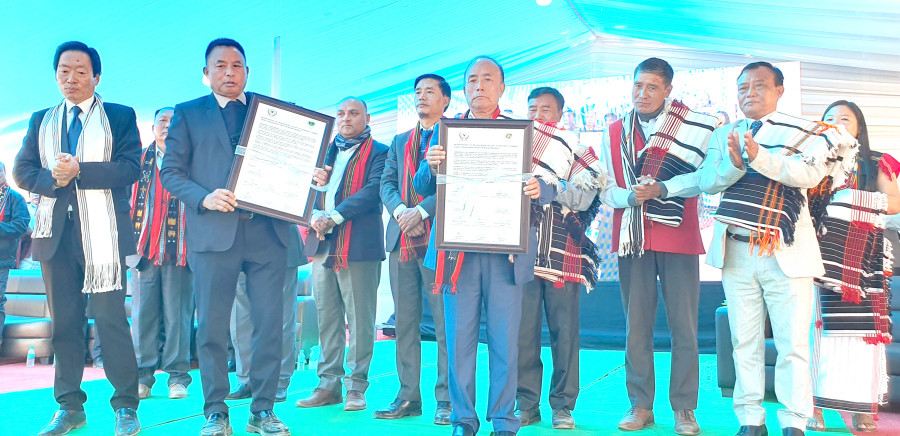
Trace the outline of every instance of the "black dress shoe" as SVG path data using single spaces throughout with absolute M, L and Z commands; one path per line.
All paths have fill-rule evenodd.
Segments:
M 463 424 L 457 424 L 453 429 L 452 436 L 474 436 L 475 434 L 474 430 L 467 425 Z
M 276 393 L 274 398 L 274 402 L 282 402 L 286 401 L 287 395 L 287 388 L 277 388 Z
M 798 428 L 790 427 L 783 429 L 783 436 L 804 436 L 804 431 Z
M 451 425 L 450 416 L 452 412 L 452 407 L 450 401 L 437 401 L 437 407 L 435 413 L 433 422 L 437 425 Z
M 86 416 L 84 411 L 59 410 L 54 415 L 50 423 L 42 429 L 38 436 L 57 436 L 66 434 L 73 429 L 83 427 L 86 423 Z
M 290 436 L 290 432 L 287 426 L 283 422 L 279 420 L 272 410 L 265 410 L 267 411 L 252 412 L 249 418 L 248 423 L 245 429 L 248 433 L 254 433 L 266 436 Z
M 409 416 L 422 416 L 422 405 L 421 401 L 410 401 L 397 398 L 387 409 L 379 410 L 374 412 L 375 418 L 382 419 L 397 419 Z
M 519 418 L 521 426 L 527 426 L 541 421 L 541 416 L 539 408 L 535 408 L 531 410 L 515 410 L 515 416 Z
M 233 433 L 228 414 L 220 412 L 213 412 L 207 419 L 207 421 L 200 431 L 200 436 L 231 436 Z
M 129 408 L 121 408 L 116 411 L 116 419 L 115 436 L 134 436 L 140 432 L 140 424 L 137 415 L 136 410 Z
M 765 425 L 754 426 L 746 425 L 740 427 L 739 431 L 735 436 L 768 436 L 768 432 Z
M 252 390 L 249 384 L 240 383 L 224 398 L 227 400 L 234 400 L 250 398 L 252 395 Z

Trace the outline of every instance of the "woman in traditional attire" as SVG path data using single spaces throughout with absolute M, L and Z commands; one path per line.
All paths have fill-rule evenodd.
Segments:
M 818 279 L 812 366 L 814 413 L 807 426 L 809 430 L 825 430 L 822 408 L 851 412 L 853 429 L 860 432 L 876 432 L 875 416 L 879 405 L 884 403 L 887 387 L 885 345 L 890 343 L 890 290 L 891 264 L 889 244 L 884 243 L 884 216 L 900 213 L 900 193 L 896 181 L 900 168 L 900 163 L 889 155 L 872 151 L 869 146 L 866 122 L 856 103 L 841 100 L 832 103 L 826 110 L 822 120 L 829 124 L 841 124 L 857 139 L 859 146 L 855 169 L 845 186 L 839 188 L 827 209 L 828 213 L 817 225 L 827 276 Z M 865 309 L 865 316 L 859 317 L 860 309 Z M 842 210 L 846 212 L 843 222 L 840 217 Z

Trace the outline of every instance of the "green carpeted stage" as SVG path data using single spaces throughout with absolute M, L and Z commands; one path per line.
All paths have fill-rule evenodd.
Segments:
M 316 386 L 317 379 L 313 370 L 296 371 L 291 384 L 287 402 L 276 404 L 275 412 L 291 429 L 293 435 L 365 435 L 450 435 L 450 426 L 437 426 L 431 423 L 435 404 L 432 391 L 436 375 L 436 345 L 432 342 L 423 343 L 423 382 L 424 416 L 391 421 L 373 419 L 373 411 L 389 405 L 398 389 L 394 358 L 394 341 L 380 341 L 375 344 L 375 353 L 370 372 L 371 385 L 367 393 L 368 409 L 357 412 L 344 412 L 340 404 L 311 410 L 295 407 L 296 400 L 309 394 Z M 669 371 L 669 353 L 655 354 L 657 377 L 656 425 L 642 431 L 631 433 L 617 431 L 616 424 L 629 407 L 625 389 L 623 352 L 582 350 L 581 355 L 581 392 L 574 415 L 576 430 L 551 430 L 551 411 L 546 401 L 550 368 L 550 351 L 544 347 L 545 376 L 542 412 L 543 422 L 522 429 L 518 434 L 526 436 L 632 435 L 636 436 L 673 435 L 673 418 L 667 398 Z M 143 428 L 141 435 L 181 436 L 196 435 L 203 424 L 201 387 L 198 370 L 191 370 L 195 382 L 189 386 L 189 398 L 178 400 L 168 400 L 165 374 L 158 374 L 151 398 L 142 401 L 138 412 Z M 50 388 L 0 394 L 0 408 L 4 416 L 0 429 L 2 435 L 35 435 L 49 420 L 57 407 Z M 700 397 L 696 415 L 704 436 L 733 436 L 739 428 L 728 398 L 722 398 L 716 384 L 715 355 L 700 355 Z M 89 398 L 86 407 L 88 425 L 69 434 L 74 436 L 112 434 L 114 415 L 108 403 L 112 390 L 106 379 L 83 383 Z M 486 407 L 488 358 L 486 347 L 481 343 L 478 357 L 479 377 L 477 409 L 482 419 L 481 435 L 489 435 L 491 427 L 482 417 Z M 232 423 L 236 435 L 242 435 L 249 411 L 249 400 L 230 401 Z M 825 417 L 829 436 L 850 435 L 837 411 L 826 411 Z M 772 434 L 780 434 L 775 412 L 777 404 L 767 402 L 769 428 Z M 0 381 L 6 378 L 0 365 Z

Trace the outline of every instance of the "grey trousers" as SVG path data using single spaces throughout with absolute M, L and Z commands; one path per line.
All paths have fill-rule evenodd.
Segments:
M 400 390 L 397 398 L 409 401 L 421 401 L 420 379 L 422 362 L 420 325 L 423 312 L 423 293 L 427 300 L 433 316 L 438 347 L 437 366 L 438 375 L 434 390 L 435 400 L 449 402 L 448 377 L 448 363 L 444 314 L 443 295 L 434 293 L 432 289 L 435 277 L 435 271 L 425 267 L 421 258 L 403 262 L 399 261 L 400 249 L 390 253 L 389 261 L 390 281 L 395 309 L 396 331 L 396 354 L 397 370 L 400 383 Z
M 241 272 L 237 283 L 234 306 L 231 315 L 230 329 L 235 356 L 236 375 L 239 383 L 249 384 L 250 376 L 251 342 L 253 328 L 250 316 L 250 305 L 246 290 L 246 276 Z M 297 298 L 298 276 L 298 267 L 288 267 L 285 277 L 283 292 L 282 336 L 282 354 L 278 388 L 287 389 L 296 366 L 298 350 L 296 342 Z
M 699 359 L 697 339 L 699 292 L 699 256 L 659 252 L 647 250 L 641 257 L 618 257 L 618 265 L 623 307 L 626 317 L 626 387 L 632 406 L 652 410 L 655 391 L 654 351 L 653 334 L 658 301 L 657 276 L 661 285 L 661 292 L 666 309 L 667 320 L 671 334 L 671 371 L 669 391 L 669 400 L 673 410 L 695 410 L 697 405 L 699 378 Z
M 313 292 L 317 310 L 321 356 L 318 364 L 319 388 L 341 394 L 342 380 L 348 391 L 353 390 L 365 392 L 369 385 L 368 373 L 373 353 L 375 334 L 375 322 L 377 290 L 380 279 L 381 261 L 348 262 L 349 267 L 336 272 L 332 269 L 322 266 L 327 256 L 323 254 L 314 257 L 312 270 Z M 350 370 L 350 374 L 346 374 L 344 366 L 344 352 L 347 341 L 346 328 L 349 328 L 349 348 L 347 356 L 347 366 Z
M 143 258 L 139 270 L 135 270 L 138 276 L 137 285 L 132 291 L 132 338 L 138 366 L 139 383 L 150 386 L 155 382 L 154 372 L 159 368 L 169 374 L 168 385 L 178 384 L 189 385 L 192 379 L 188 372 L 190 368 L 190 340 L 194 302 L 191 284 L 191 273 L 188 268 L 169 264 L 158 266 Z
M 549 392 L 549 403 L 553 410 L 567 409 L 574 410 L 579 391 L 579 303 L 582 283 L 566 282 L 563 288 L 555 288 L 552 282 L 541 278 L 537 278 L 523 286 L 522 317 L 518 340 L 518 385 L 516 395 L 518 410 L 533 410 L 539 407 L 542 385 L 543 365 L 541 359 L 542 329 L 542 309 L 546 316 L 550 337 L 550 342 L 553 367 Z

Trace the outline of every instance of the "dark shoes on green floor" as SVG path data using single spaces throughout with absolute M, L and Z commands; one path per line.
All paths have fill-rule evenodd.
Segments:
M 53 418 L 49 424 L 42 429 L 38 436 L 59 436 L 67 434 L 72 430 L 82 427 L 86 424 L 86 416 L 84 411 L 59 410 L 55 413 Z M 115 436 L 132 436 L 137 435 L 140 431 L 140 424 L 135 410 L 130 408 L 121 408 L 116 411 L 116 417 Z
M 38 436 L 57 436 L 66 434 L 73 429 L 83 427 L 86 423 L 86 416 L 84 411 L 79 411 L 59 410 L 54 415 L 50 423 L 42 429 Z
M 290 432 L 287 426 L 283 422 L 279 420 L 272 410 L 265 410 L 267 411 L 252 412 L 245 430 L 249 433 L 254 433 L 266 436 L 290 436 Z
M 233 434 L 233 430 L 230 424 L 229 416 L 225 413 L 218 412 L 214 412 L 207 418 L 207 422 L 201 429 L 200 436 L 230 436 Z
M 115 436 L 132 436 L 137 435 L 140 431 L 140 424 L 137 415 L 136 410 L 129 408 L 121 408 L 116 411 L 116 419 Z
M 522 426 L 527 426 L 541 421 L 541 415 L 539 409 L 536 408 L 531 410 L 516 410 L 515 415 L 519 420 Z
M 745 425 L 740 427 L 739 431 L 735 436 L 768 436 L 768 432 L 765 425 L 753 426 Z

